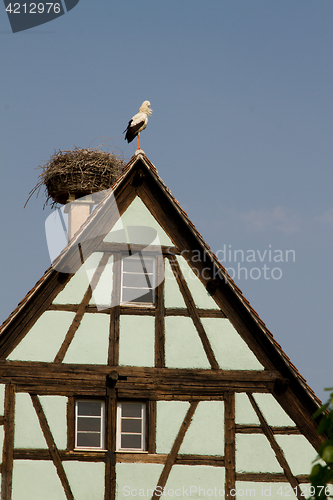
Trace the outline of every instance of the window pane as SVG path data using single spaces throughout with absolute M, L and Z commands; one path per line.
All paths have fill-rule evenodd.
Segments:
M 144 288 L 151 288 L 152 286 L 153 275 L 144 274 L 124 273 L 123 278 L 123 286 L 127 287 Z
M 100 416 L 101 414 L 101 402 L 89 401 L 78 401 L 77 406 L 78 404 L 78 415 L 91 416 Z
M 126 432 L 141 433 L 141 419 L 122 419 L 121 426 L 121 430 L 122 432 Z
M 100 432 L 101 430 L 101 419 L 99 418 L 93 418 L 79 417 L 78 420 L 78 431 L 95 431 Z
M 121 448 L 125 449 L 128 448 L 141 449 L 141 435 L 122 434 L 121 437 Z
M 123 259 L 123 271 L 126 272 L 144 273 L 144 272 L 141 259 L 139 257 L 137 258 L 127 258 Z M 143 258 L 144 267 L 145 267 L 147 272 L 149 273 L 153 273 L 154 267 L 154 260 L 150 258 L 151 259 Z
M 141 410 L 142 406 L 141 403 L 124 403 L 121 405 L 122 409 L 122 417 L 137 417 L 141 418 Z
M 77 446 L 80 447 L 92 447 L 99 448 L 101 447 L 100 438 L 100 433 L 82 433 L 78 432 L 77 435 Z
M 138 302 L 153 303 L 153 291 L 149 289 L 149 292 L 147 292 L 143 289 L 127 288 L 123 288 L 123 292 L 122 301 L 125 302 Z

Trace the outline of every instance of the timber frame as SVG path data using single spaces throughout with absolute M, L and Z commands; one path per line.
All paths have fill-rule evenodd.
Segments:
M 196 230 L 160 178 L 155 168 L 142 153 L 132 158 L 112 188 L 113 198 L 107 194 L 96 209 L 55 262 L 0 328 L 0 382 L 6 385 L 4 418 L 0 417 L 0 423 L 4 428 L 4 444 L 1 470 L 2 476 L 1 500 L 11 500 L 13 459 L 52 460 L 55 466 L 67 499 L 75 500 L 63 466 L 63 461 L 69 460 L 102 462 L 106 463 L 105 484 L 105 500 L 115 500 L 115 465 L 120 462 L 158 463 L 164 466 L 157 485 L 164 488 L 173 464 L 224 466 L 226 473 L 226 498 L 232 498 L 231 492 L 238 480 L 270 482 L 287 482 L 298 491 L 297 497 L 302 498 L 297 485 L 309 481 L 305 475 L 293 475 L 275 438 L 277 434 L 303 434 L 316 449 L 324 439 L 316 433 L 316 424 L 311 418 L 320 403 L 252 308 Z M 173 241 L 174 246 L 162 247 L 162 254 L 158 254 L 156 263 L 157 273 L 163 273 L 165 258 L 169 263 L 187 308 L 164 309 L 164 280 L 155 288 L 155 301 L 153 305 L 120 305 L 121 258 L 129 253 L 126 245 L 103 242 L 104 235 L 110 231 L 117 219 L 114 213 L 114 198 L 121 216 L 136 196 L 140 198 Z M 76 313 L 59 350 L 52 363 L 10 361 L 6 359 L 44 312 L 57 310 Z M 221 456 L 179 454 L 179 450 L 196 409 L 200 401 L 225 401 L 225 451 Z M 164 318 L 173 315 L 191 317 L 210 365 L 208 370 L 170 369 L 165 366 L 165 341 Z M 263 366 L 265 370 L 220 370 L 203 325 L 202 318 L 228 318 L 239 334 Z M 119 366 L 119 315 L 147 315 L 155 317 L 155 366 L 150 368 Z M 110 316 L 109 348 L 106 365 L 65 364 L 64 358 L 82 318 L 86 312 Z M 106 409 L 106 449 L 101 451 L 74 450 L 74 414 L 75 398 L 81 397 L 104 399 Z M 129 400 L 145 402 L 147 411 L 147 453 L 125 453 L 116 451 L 116 402 Z M 266 436 L 283 470 L 281 474 L 235 472 L 235 435 L 254 433 Z M 14 412 L 15 396 L 17 392 L 30 394 L 48 449 L 14 449 Z M 156 403 L 170 400 L 189 401 L 189 407 L 169 455 L 156 453 Z M 80 266 L 82 254 L 88 256 L 94 251 L 102 252 L 101 262 L 80 304 L 53 304 L 54 299 L 69 281 Z M 39 399 L 42 395 L 58 395 L 68 397 L 67 416 L 67 448 L 61 451 L 57 448 Z M 268 425 L 253 397 L 252 393 L 271 393 L 295 422 L 295 427 L 272 427 Z M 220 309 L 197 309 L 175 255 L 183 255 Z M 114 262 L 113 287 L 111 307 L 100 310 L 88 303 L 111 254 Z M 235 393 L 246 393 L 261 425 L 235 425 Z M 101 229 L 97 236 L 93 230 L 97 222 Z M 141 245 L 133 245 L 138 252 Z

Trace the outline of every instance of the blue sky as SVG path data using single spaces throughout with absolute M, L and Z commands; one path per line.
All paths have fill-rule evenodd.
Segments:
M 54 151 L 106 143 L 105 149 L 121 151 L 128 160 L 135 152 L 135 144 L 126 145 L 122 134 L 131 116 L 136 113 L 143 100 L 150 100 L 154 112 L 141 138 L 141 147 L 215 253 L 224 248 L 259 251 L 294 250 L 295 262 L 246 262 L 247 280 L 244 271 L 234 279 L 282 347 L 320 398 L 326 398 L 323 388 L 332 385 L 332 328 L 330 317 L 332 290 L 332 247 L 333 207 L 332 198 L 333 46 L 332 29 L 333 5 L 331 0 L 311 1 L 256 0 L 98 1 L 80 0 L 79 4 L 67 14 L 51 22 L 13 35 L 3 6 L 0 15 L 1 65 L 2 71 L 0 105 L 2 113 L 1 150 L 1 285 L 0 322 L 6 318 L 50 264 L 45 239 L 44 222 L 51 209 L 43 208 L 44 196 L 32 197 L 25 209 L 24 204 L 40 173 L 38 166 L 45 163 Z M 282 269 L 281 279 L 250 278 L 251 269 L 265 265 Z M 223 263 L 237 270 L 238 261 Z

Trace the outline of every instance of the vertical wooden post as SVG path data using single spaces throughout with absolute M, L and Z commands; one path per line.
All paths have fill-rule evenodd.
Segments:
M 4 420 L 4 442 L 3 446 L 2 469 L 1 492 L 1 500 L 11 500 L 12 494 L 13 457 L 14 441 L 14 427 L 15 405 L 15 393 L 13 384 L 7 384 L 5 390 Z
M 230 392 L 225 393 L 224 401 L 225 401 L 225 472 L 225 499 L 235 499 L 235 476 L 236 478 L 235 469 L 235 394 Z
M 109 350 L 108 357 L 108 364 L 112 366 L 117 366 L 119 361 L 119 320 L 120 316 L 121 278 L 121 265 L 122 261 L 121 254 L 114 254 L 113 269 L 113 284 L 111 301 L 110 320 Z
M 156 279 L 161 283 L 156 287 L 155 296 L 155 367 L 161 368 L 165 367 L 165 337 L 164 314 L 165 309 L 164 304 L 164 260 L 162 254 L 156 258 Z
M 106 456 L 105 473 L 105 500 L 115 500 L 116 492 L 116 452 L 115 454 L 116 446 L 116 417 L 117 413 L 116 392 L 115 385 L 113 384 L 107 388 L 106 423 L 106 441 L 105 446 L 107 450 Z M 111 384 L 111 381 L 107 383 Z

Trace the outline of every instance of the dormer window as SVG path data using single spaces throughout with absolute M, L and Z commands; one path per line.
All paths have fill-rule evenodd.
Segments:
M 151 257 L 143 257 L 141 254 L 133 256 L 127 257 L 122 260 L 122 275 L 121 298 L 121 304 L 127 303 L 154 304 L 155 278 L 155 259 Z

